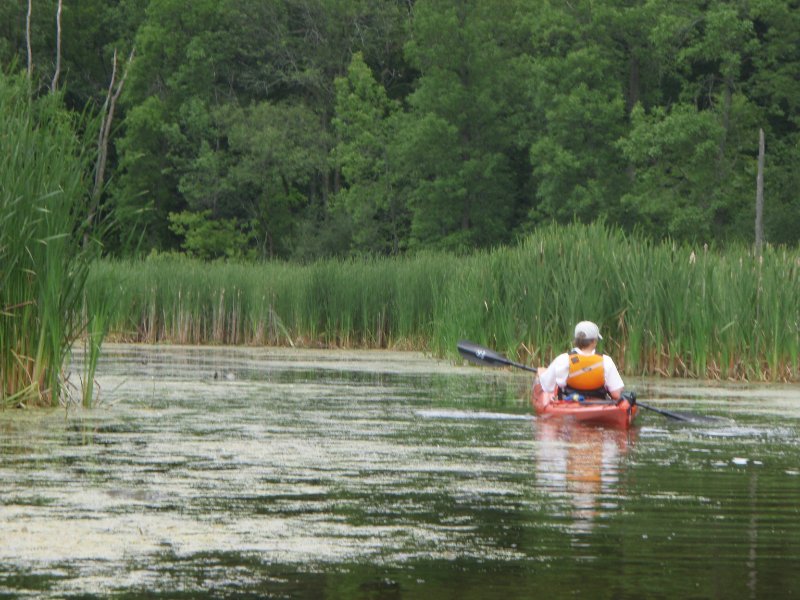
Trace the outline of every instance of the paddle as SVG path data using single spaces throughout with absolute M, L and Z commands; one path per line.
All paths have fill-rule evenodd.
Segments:
M 637 401 L 635 393 L 631 392 L 629 393 L 624 393 L 623 398 L 627 399 L 630 404 L 636 404 L 641 407 L 672 419 L 690 422 L 696 420 L 702 420 L 702 417 L 694 417 L 687 415 L 672 412 L 657 408 L 641 402 Z
M 460 354 L 466 359 L 477 364 L 489 366 L 511 366 L 533 372 L 537 372 L 536 368 L 531 367 L 518 363 L 514 362 L 499 354 L 489 349 L 465 340 L 460 340 L 456 346 Z
M 466 359 L 471 362 L 481 365 L 490 366 L 510 366 L 537 373 L 538 369 L 514 362 L 501 355 L 489 349 L 465 340 L 460 340 L 457 345 L 458 352 Z M 700 415 L 677 413 L 654 407 L 640 402 L 636 400 L 635 393 L 631 392 L 624 395 L 632 405 L 634 403 L 643 408 L 676 420 L 689 422 L 698 421 L 709 421 L 714 419 Z

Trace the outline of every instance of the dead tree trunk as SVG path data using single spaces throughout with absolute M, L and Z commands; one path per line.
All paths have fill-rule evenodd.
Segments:
M 55 70 L 51 84 L 51 92 L 56 92 L 61 69 L 61 43 L 62 39 L 61 22 L 62 9 L 63 5 L 63 0 L 58 0 L 57 14 L 56 19 L 57 30 L 56 47 L 56 55 Z
M 31 28 L 32 6 L 32 0 L 28 0 L 28 5 L 26 21 L 26 35 L 27 57 L 27 76 L 30 81 L 32 78 L 33 62 L 31 40 Z
M 763 129 L 759 130 L 759 145 L 758 164 L 757 179 L 756 202 L 755 233 L 755 247 L 757 256 L 761 257 L 763 240 L 763 199 L 764 175 L 765 137 Z
M 117 54 L 116 49 L 113 56 L 112 74 L 106 98 L 101 112 L 102 118 L 97 145 L 97 157 L 94 182 L 87 219 L 87 226 L 84 236 L 84 245 L 87 245 L 90 231 L 97 213 L 105 182 L 105 171 L 108 154 L 108 147 L 115 109 L 117 101 L 122 91 L 127 74 L 134 57 L 135 50 L 131 51 L 119 82 L 117 82 Z

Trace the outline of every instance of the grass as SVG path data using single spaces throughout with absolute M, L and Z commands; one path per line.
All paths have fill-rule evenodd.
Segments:
M 381 258 L 322 261 L 307 265 L 280 263 L 247 264 L 195 262 L 180 256 L 163 255 L 140 261 L 103 261 L 92 266 L 86 294 L 106 294 L 122 299 L 108 316 L 109 332 L 117 339 L 156 343 L 283 345 L 416 349 L 455 357 L 455 343 L 463 337 L 494 348 L 528 364 L 545 364 L 569 345 L 573 323 L 586 318 L 599 323 L 604 336 L 602 350 L 615 356 L 625 373 L 687 377 L 762 380 L 798 380 L 800 251 L 768 248 L 760 261 L 745 247 L 718 251 L 643 240 L 599 224 L 543 227 L 514 247 L 478 252 L 465 258 L 431 252 L 398 259 Z
M 7 76 L 0 71 L 0 247 L 0 407 L 24 405 L 57 405 L 64 397 L 63 365 L 72 343 L 82 331 L 81 309 L 92 246 L 82 244 L 81 212 L 85 205 L 87 157 L 75 132 L 78 127 L 63 109 L 58 94 L 32 99 L 26 79 Z

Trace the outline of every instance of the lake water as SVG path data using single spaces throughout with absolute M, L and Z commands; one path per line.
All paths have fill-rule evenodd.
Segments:
M 553 424 L 532 418 L 528 400 L 530 380 L 525 373 L 458 365 L 413 353 L 108 345 L 99 368 L 100 402 L 95 410 L 0 411 L 0 598 L 357 598 L 361 599 L 662 598 L 800 598 L 800 386 L 728 384 L 670 380 L 627 380 L 643 402 L 666 409 L 717 416 L 710 422 L 683 423 L 643 410 L 629 432 Z

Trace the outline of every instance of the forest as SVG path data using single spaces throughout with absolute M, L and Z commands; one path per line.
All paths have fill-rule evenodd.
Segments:
M 5 77 L 26 72 L 35 95 L 60 94 L 69 113 L 105 119 L 105 158 L 93 166 L 95 189 L 86 193 L 87 213 L 94 219 L 106 256 L 125 258 L 172 251 L 199 258 L 316 260 L 320 258 L 409 254 L 424 250 L 462 252 L 514 243 L 545 223 L 600 222 L 650 239 L 716 245 L 753 243 L 759 132 L 766 138 L 763 227 L 767 243 L 794 246 L 800 234 L 800 7 L 796 0 L 535 0 L 194 0 L 7 0 L 0 4 L 0 59 Z

